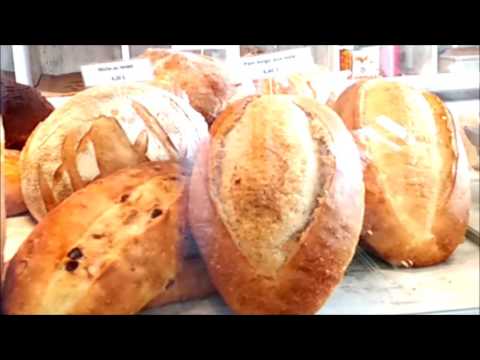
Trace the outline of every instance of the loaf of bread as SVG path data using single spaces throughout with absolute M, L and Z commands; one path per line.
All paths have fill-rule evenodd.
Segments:
M 362 235 L 362 244 L 386 261 L 396 266 L 417 267 L 433 265 L 446 260 L 463 240 L 469 218 L 470 196 L 469 172 L 465 152 L 458 129 L 449 111 L 439 98 L 429 93 L 412 88 L 397 82 L 376 79 L 358 82 L 344 91 L 335 104 L 335 109 L 343 119 L 348 128 L 354 132 L 365 160 L 366 208 L 365 219 Z
M 5 203 L 7 216 L 14 216 L 23 213 L 27 211 L 21 191 L 20 162 L 19 164 L 20 152 L 17 150 L 12 150 L 6 149 L 1 161 L 4 161 L 5 181 Z
M 41 93 L 32 87 L 16 83 L 11 80 L 0 79 L 0 112 L 2 116 L 5 135 L 5 147 L 9 149 L 14 149 L 21 150 L 27 139 L 38 123 L 44 120 L 54 109 L 52 105 L 41 95 Z
M 22 152 L 21 157 L 22 190 L 27 208 L 36 219 L 40 220 L 49 211 L 75 191 L 82 188 L 93 180 L 103 177 L 125 167 L 134 165 L 147 161 L 160 161 L 175 160 L 188 172 L 191 167 L 196 149 L 201 140 L 208 137 L 208 126 L 201 116 L 186 102 L 168 92 L 151 85 L 141 84 L 104 86 L 88 89 L 76 95 L 55 111 L 34 130 Z
M 107 177 L 98 180 L 73 194 L 52 211 L 38 224 L 11 261 L 7 270 L 4 291 L 4 311 L 9 314 L 132 314 L 139 311 L 172 285 L 182 266 L 181 249 L 186 220 L 186 178 L 182 168 L 178 164 L 170 162 L 149 162 L 138 166 L 121 170 Z
M 359 153 L 350 134 L 334 111 L 312 99 L 285 95 L 250 96 L 229 106 L 216 121 L 211 129 L 212 139 L 199 150 L 190 185 L 189 220 L 191 228 L 207 266 L 212 282 L 233 311 L 240 314 L 309 314 L 317 312 L 341 280 L 354 254 L 362 225 L 364 202 L 364 189 Z
M 164 305 L 174 303 L 202 299 L 216 292 L 209 278 L 205 265 L 199 256 L 195 251 L 195 254 L 188 254 L 183 256 L 182 265 L 173 282 L 169 288 L 162 292 L 146 306 L 146 309 L 158 308 Z M 27 216 L 23 216 L 8 220 L 8 227 L 12 226 L 16 230 L 9 232 L 9 236 L 6 242 L 3 251 L 4 269 L 3 274 L 8 267 L 10 261 L 15 255 L 25 241 L 36 226 L 36 222 Z M 190 242 L 190 239 L 183 238 L 184 241 Z M 192 244 L 188 244 L 187 249 Z
M 170 87 L 175 94 L 181 91 L 186 93 L 193 108 L 202 114 L 210 125 L 225 108 L 229 102 L 234 96 L 238 97 L 238 93 L 248 93 L 242 81 L 238 81 L 238 77 L 234 74 L 221 62 L 211 57 L 189 53 L 178 52 L 166 49 L 148 49 L 139 57 L 149 59 L 154 66 L 155 78 L 155 82 L 163 86 Z

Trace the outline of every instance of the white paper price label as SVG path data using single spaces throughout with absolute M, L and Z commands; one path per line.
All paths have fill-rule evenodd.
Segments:
M 261 79 L 274 77 L 278 75 L 286 74 L 295 72 L 305 70 L 314 65 L 311 49 L 309 47 L 305 48 L 293 49 L 268 54 L 264 54 L 250 57 L 245 57 L 240 60 L 240 65 L 245 74 L 252 79 Z
M 367 48 L 352 52 L 353 54 L 352 75 L 354 78 L 369 77 L 374 77 L 379 75 L 379 63 L 380 51 L 379 47 L 373 46 Z
M 119 83 L 128 82 L 152 81 L 154 77 L 153 67 L 148 59 L 133 59 L 125 61 L 85 65 L 81 67 L 82 76 L 86 87 Z

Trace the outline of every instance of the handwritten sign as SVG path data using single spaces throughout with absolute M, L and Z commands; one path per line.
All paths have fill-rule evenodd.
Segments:
M 250 77 L 252 79 L 258 79 L 271 78 L 276 76 L 295 72 L 307 69 L 314 64 L 311 49 L 307 47 L 307 48 L 292 49 L 273 53 L 265 54 L 249 57 L 245 57 L 240 60 L 240 65 L 246 76 Z
M 153 80 L 154 74 L 153 67 L 148 59 L 134 59 L 125 61 L 95 64 L 82 66 L 81 70 L 84 82 L 86 87 L 119 83 L 128 82 L 134 82 L 149 81 Z

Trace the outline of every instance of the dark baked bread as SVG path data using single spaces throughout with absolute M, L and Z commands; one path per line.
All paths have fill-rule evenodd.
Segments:
M 39 122 L 43 121 L 54 109 L 52 105 L 35 89 L 32 87 L 16 83 L 10 80 L 0 79 L 0 112 L 3 118 L 3 122 L 5 134 L 5 148 L 21 150 L 30 134 Z

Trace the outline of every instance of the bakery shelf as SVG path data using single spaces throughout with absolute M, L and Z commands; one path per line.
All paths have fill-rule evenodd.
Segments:
M 448 261 L 436 266 L 417 269 L 394 268 L 359 248 L 343 280 L 318 314 L 480 314 L 480 272 L 479 185 L 478 171 L 472 171 L 472 204 L 469 222 L 469 227 L 464 243 L 460 245 Z M 78 67 L 87 63 L 128 59 L 136 56 L 149 46 L 119 45 L 94 47 L 91 53 L 82 48 L 72 50 L 69 46 L 30 46 L 16 45 L 11 50 L 16 80 L 22 83 L 35 84 L 56 108 L 73 94 L 85 88 Z M 423 51 L 423 56 L 433 56 L 426 75 L 408 75 L 389 78 L 437 92 L 454 92 L 469 89 L 478 89 L 479 74 L 463 74 L 437 73 L 439 67 L 436 55 L 439 49 L 435 46 L 415 50 L 412 46 L 409 51 Z M 144 312 L 143 314 L 232 314 L 219 296 L 212 296 L 203 300 L 175 304 Z M 30 216 L 20 216 L 7 219 L 7 242 L 5 250 L 6 261 L 10 259 L 35 226 L 34 222 Z M 330 66 L 331 70 L 338 71 L 338 46 L 323 46 L 313 49 L 317 63 L 319 57 Z M 338 93 L 355 80 L 339 81 Z M 229 48 L 225 48 L 225 56 L 227 56 Z M 338 74 L 340 79 L 345 74 Z M 476 105 L 478 110 L 478 95 Z M 62 59 L 58 63 L 55 59 Z
M 416 269 L 406 269 L 394 268 L 360 249 L 357 252 L 342 282 L 318 314 L 323 315 L 362 314 L 419 314 L 468 313 L 479 314 L 480 310 L 479 298 L 480 269 L 480 246 L 466 238 L 446 263 L 431 267 Z M 232 314 L 220 296 L 215 295 L 205 299 L 174 304 L 143 312 L 143 314 Z M 34 223 L 30 216 L 20 216 L 7 219 L 7 242 L 5 250 L 6 260 L 10 259 L 33 228 Z
M 321 315 L 338 315 L 353 314 L 357 315 L 386 314 L 420 314 L 427 313 L 432 314 L 459 313 L 480 314 L 479 271 L 480 248 L 475 244 L 467 240 L 457 250 L 446 263 L 429 268 L 421 269 L 396 269 L 386 266 L 363 251 L 358 251 L 342 282 L 325 305 L 317 314 Z M 170 305 L 165 307 L 144 312 L 144 314 L 202 314 L 206 315 L 225 314 L 232 314 L 220 297 L 213 296 L 203 300 Z

